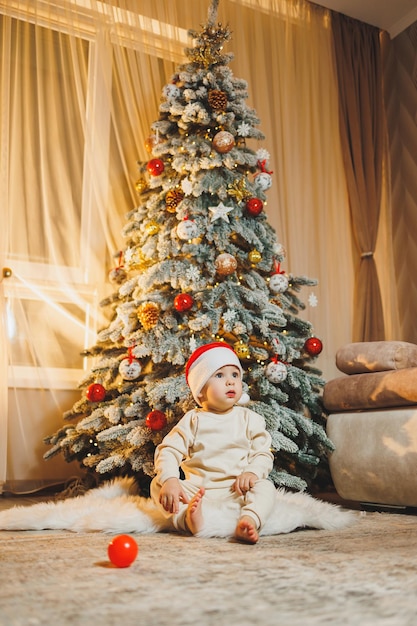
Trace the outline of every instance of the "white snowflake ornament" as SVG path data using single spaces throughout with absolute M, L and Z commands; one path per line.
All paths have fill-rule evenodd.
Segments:
M 262 162 L 266 161 L 265 162 L 269 161 L 270 157 L 270 154 L 266 149 L 262 148 L 261 148 L 256 151 L 256 157 L 258 161 Z
M 247 123 L 242 121 L 238 126 L 237 129 L 237 134 L 242 137 L 248 137 L 250 133 L 251 129 L 251 126 Z
M 189 340 L 189 346 L 191 354 L 193 352 L 194 352 L 197 347 L 197 343 L 195 337 L 192 335 Z
M 316 295 L 313 293 L 311 293 L 308 298 L 308 302 L 311 307 L 317 307 L 318 303 L 318 299 Z

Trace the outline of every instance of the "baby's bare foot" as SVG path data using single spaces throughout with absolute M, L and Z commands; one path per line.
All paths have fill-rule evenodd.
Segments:
M 192 498 L 188 506 L 185 518 L 187 526 L 189 530 L 193 535 L 197 533 L 202 530 L 204 522 L 202 511 L 202 499 L 205 492 L 205 488 L 200 488 L 196 495 Z
M 248 516 L 243 516 L 239 521 L 236 528 L 235 533 L 235 537 L 240 541 L 247 543 L 255 544 L 259 538 L 258 533 L 255 526 L 254 520 Z

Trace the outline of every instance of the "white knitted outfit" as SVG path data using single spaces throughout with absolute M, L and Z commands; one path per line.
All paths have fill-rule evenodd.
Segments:
M 202 504 L 204 517 L 204 498 L 218 501 L 232 499 L 239 502 L 241 506 L 241 515 L 250 515 L 254 520 L 257 528 L 261 527 L 274 506 L 275 500 L 275 489 L 273 483 L 266 479 L 273 466 L 273 456 L 270 450 L 272 439 L 266 430 L 263 417 L 246 407 L 235 406 L 230 412 L 219 414 L 197 409 L 187 412 L 156 449 L 155 456 L 155 465 L 156 475 L 151 484 L 151 496 L 156 504 L 177 530 L 186 531 L 185 516 L 187 505 L 180 502 L 180 510 L 178 514 L 172 514 L 165 511 L 159 503 L 159 495 L 162 484 L 169 478 L 179 478 L 180 466 L 186 478 L 180 483 L 190 500 L 202 486 L 206 489 Z M 232 491 L 232 486 L 239 475 L 245 472 L 253 472 L 259 479 L 251 490 L 243 497 Z

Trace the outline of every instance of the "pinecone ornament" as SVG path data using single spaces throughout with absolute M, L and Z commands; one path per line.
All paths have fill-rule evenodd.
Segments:
M 225 92 L 219 90 L 211 89 L 208 94 L 208 102 L 211 108 L 215 111 L 221 112 L 226 110 L 227 102 L 228 102 L 227 95 Z
M 152 302 L 145 302 L 140 305 L 138 312 L 138 318 L 142 325 L 145 330 L 149 330 L 153 328 L 157 324 L 159 317 L 159 307 L 156 303 Z
M 177 207 L 184 197 L 184 193 L 178 189 L 173 189 L 168 191 L 165 197 L 166 208 L 170 212 L 174 213 Z

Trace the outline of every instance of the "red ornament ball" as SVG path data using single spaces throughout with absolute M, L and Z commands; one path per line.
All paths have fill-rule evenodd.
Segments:
M 86 392 L 86 396 L 89 401 L 94 402 L 100 402 L 104 400 L 106 393 L 104 386 L 98 383 L 93 383 L 87 388 Z
M 179 312 L 184 312 L 192 308 L 194 301 L 193 297 L 189 294 L 185 293 L 181 293 L 176 296 L 174 300 L 174 308 Z
M 167 423 L 167 419 L 165 415 L 162 411 L 157 410 L 153 410 L 147 415 L 146 420 L 146 424 L 148 428 L 153 431 L 160 431 L 165 427 Z
M 315 337 L 310 337 L 305 341 L 304 348 L 309 355 L 312 356 L 316 356 L 320 354 L 323 348 L 323 344 L 322 344 L 321 340 Z
M 246 202 L 246 208 L 248 212 L 251 216 L 257 216 L 262 212 L 263 208 L 263 201 L 255 197 L 251 197 L 253 198 L 249 198 Z
M 158 176 L 163 173 L 164 169 L 164 164 L 162 160 L 157 158 L 155 158 L 150 160 L 147 164 L 147 171 L 153 176 Z
M 134 538 L 128 535 L 119 535 L 111 540 L 108 546 L 108 556 L 111 562 L 117 567 L 122 568 L 130 566 L 136 559 L 138 552 L 138 546 Z

